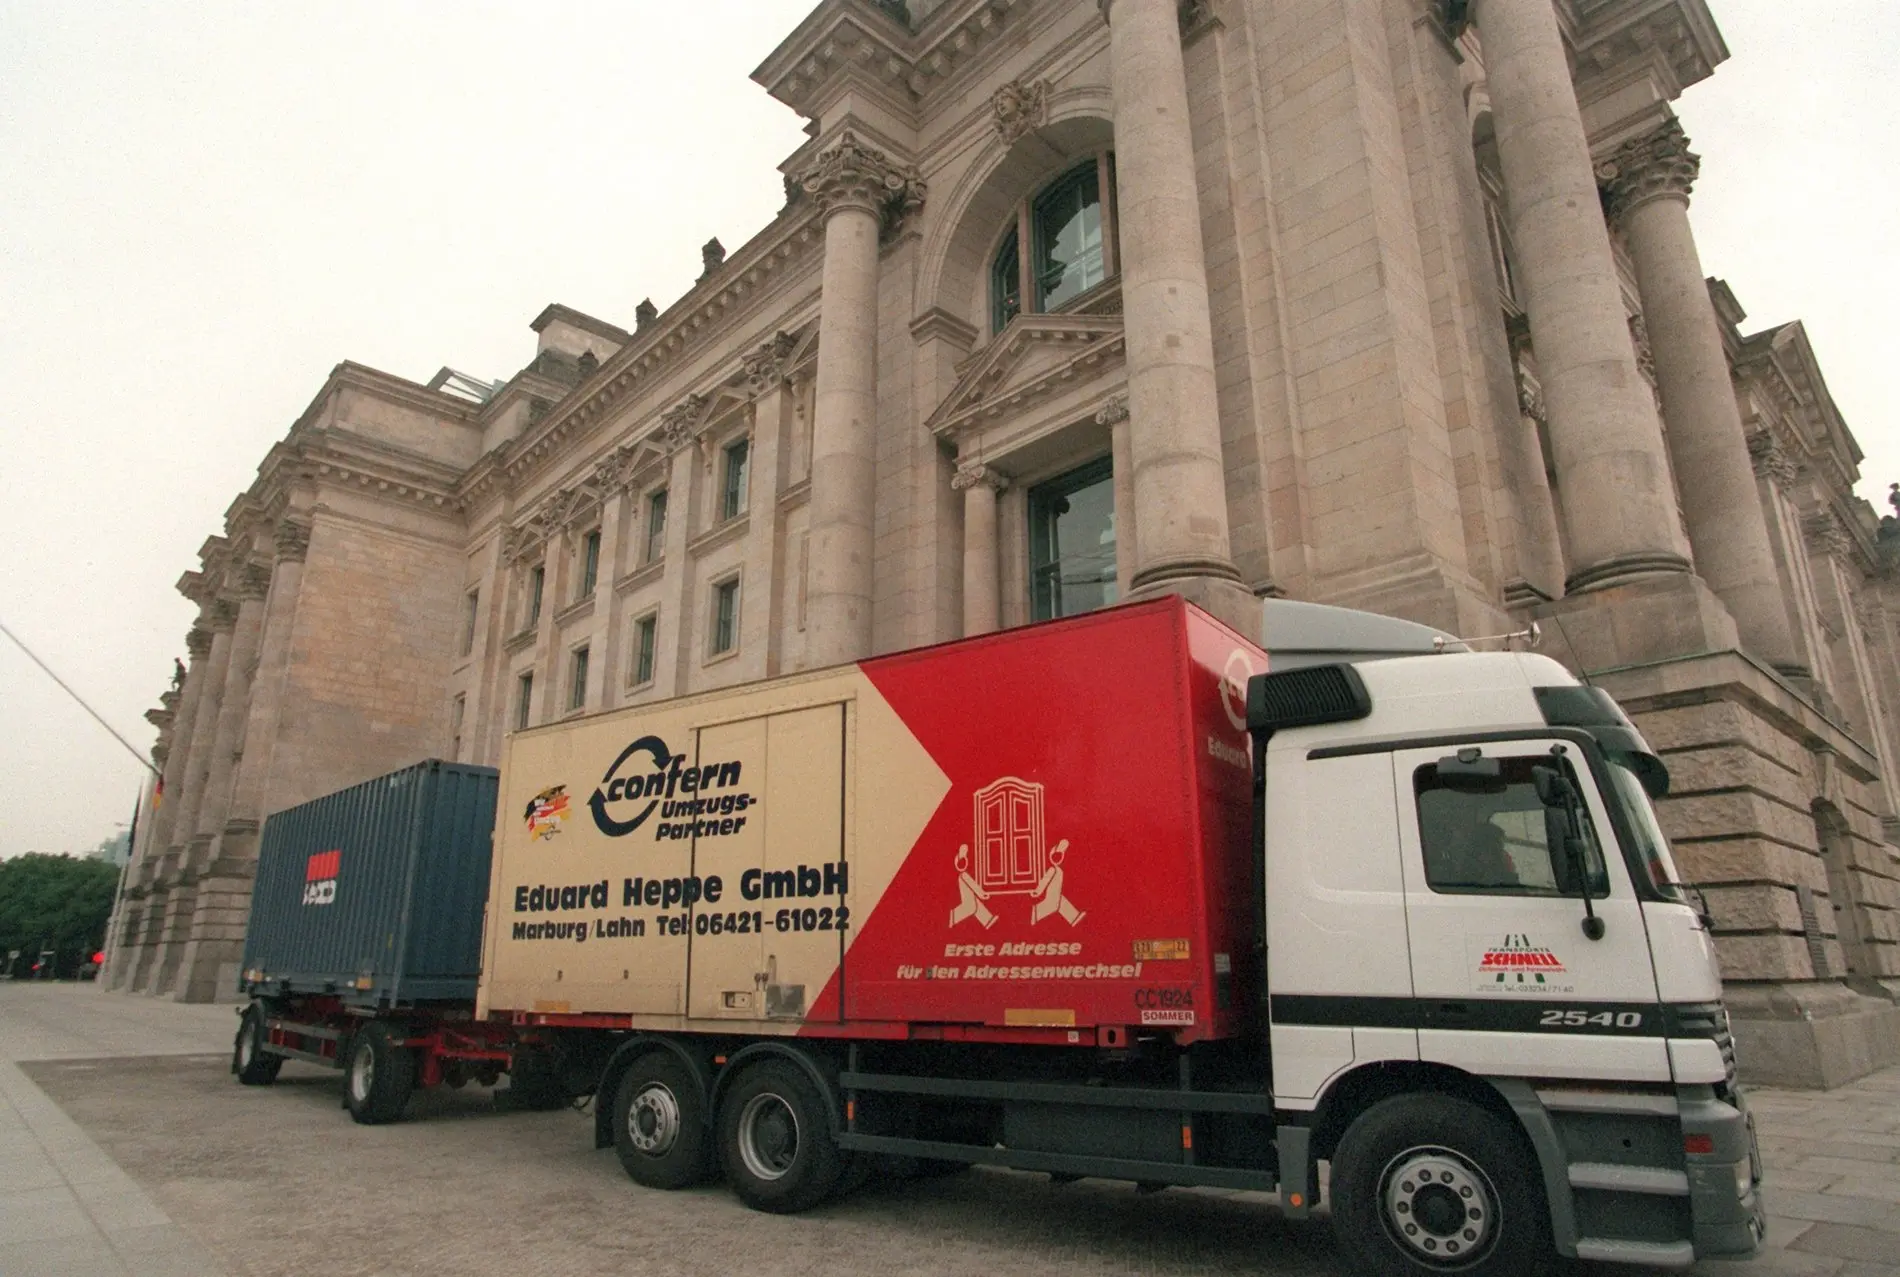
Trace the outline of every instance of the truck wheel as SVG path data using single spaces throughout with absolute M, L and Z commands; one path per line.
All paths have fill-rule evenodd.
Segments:
M 725 1175 L 736 1196 L 752 1209 L 781 1214 L 797 1213 L 818 1204 L 833 1189 L 843 1169 L 843 1157 L 833 1138 L 824 1099 L 812 1081 L 793 1063 L 769 1059 L 749 1067 L 723 1096 L 719 1117 L 719 1146 Z
M 675 1190 L 705 1182 L 712 1170 L 712 1140 L 706 1119 L 706 1102 L 700 1082 L 685 1065 L 665 1051 L 653 1051 L 633 1061 L 619 1080 L 613 1111 L 614 1147 L 621 1163 L 633 1181 L 649 1188 Z
M 1332 1157 L 1332 1220 L 1338 1244 L 1350 1259 L 1350 1271 L 1402 1277 L 1454 1273 L 1483 1277 L 1518 1277 L 1540 1271 L 1550 1252 L 1547 1212 L 1535 1158 L 1519 1132 L 1493 1113 L 1470 1102 L 1445 1095 L 1409 1095 L 1384 1100 L 1360 1115 L 1346 1131 Z
M 241 1084 L 249 1086 L 267 1086 L 275 1081 L 283 1065 L 283 1058 L 264 1051 L 266 1010 L 258 1003 L 253 1003 L 242 1016 L 235 1040 L 232 1070 Z
M 352 1118 L 360 1124 L 379 1124 L 399 1120 L 414 1089 L 415 1059 L 411 1051 L 394 1043 L 395 1033 L 390 1023 L 377 1021 L 371 1023 L 353 1037 L 345 1069 L 345 1099 Z

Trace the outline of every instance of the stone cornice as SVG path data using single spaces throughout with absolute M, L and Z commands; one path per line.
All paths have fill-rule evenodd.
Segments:
M 688 542 L 687 547 L 690 554 L 698 558 L 744 537 L 749 527 L 749 511 L 724 521 L 701 533 Z
M 750 299 L 788 270 L 799 268 L 823 247 L 819 210 L 807 203 L 787 213 L 730 256 L 714 275 L 697 285 L 615 355 L 534 427 L 471 467 L 458 490 L 458 501 L 464 508 L 485 497 L 495 485 L 513 491 L 560 453 L 563 442 L 576 432 L 596 426 L 614 407 L 641 394 L 688 355 L 724 335 L 738 316 L 751 313 Z
M 922 103 L 966 87 L 969 81 L 985 73 L 1001 36 L 1035 17 L 1059 17 L 1065 8 L 1054 0 L 946 0 L 913 32 L 867 0 L 826 0 L 752 73 L 753 80 L 806 119 L 816 119 L 848 88 L 865 92 L 890 107 L 899 118 L 915 127 Z
M 623 345 L 631 339 L 631 334 L 615 325 L 578 311 L 559 303 L 550 303 L 530 324 L 530 329 L 538 334 L 554 321 L 559 320 L 572 326 Z
M 925 423 L 939 438 L 952 441 L 967 429 L 1017 411 L 1068 388 L 1123 356 L 1126 343 L 1121 315 L 1033 314 L 1018 316 L 961 370 L 956 386 Z M 1063 353 L 1054 362 L 1021 381 L 1011 382 L 1011 375 L 1032 349 L 1052 347 Z
M 1729 58 L 1729 52 L 1705 0 L 1560 0 L 1559 12 L 1569 19 L 1565 24 L 1574 46 L 1579 82 L 1635 61 L 1651 61 L 1666 71 L 1669 83 L 1664 87 L 1669 98 L 1712 74 L 1715 66 Z

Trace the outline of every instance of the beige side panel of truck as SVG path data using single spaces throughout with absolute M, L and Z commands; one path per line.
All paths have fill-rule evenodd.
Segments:
M 798 896 L 799 876 L 818 875 L 818 882 L 844 875 L 847 862 L 843 822 L 845 783 L 844 727 L 847 705 L 835 704 L 710 728 L 700 734 L 703 756 L 741 760 L 763 802 L 734 835 L 701 841 L 693 869 L 702 879 L 717 874 L 725 887 L 720 902 L 695 906 L 711 923 L 703 932 L 695 918 L 689 979 L 689 1014 L 696 1018 L 765 1019 L 780 1022 L 801 1020 L 840 963 L 849 916 L 842 894 Z
M 638 1028 L 711 1027 L 769 1033 L 796 1033 L 834 975 L 858 929 L 875 909 L 950 786 L 947 778 L 865 675 L 854 667 L 699 695 L 652 707 L 634 707 L 517 734 L 504 750 L 484 972 L 477 1011 L 629 1014 Z M 606 774 L 630 744 L 651 737 L 663 739 L 668 753 L 697 766 L 738 763 L 736 778 L 704 795 L 717 800 L 744 792 L 750 802 L 718 836 L 675 836 L 683 820 L 677 791 L 631 832 L 612 837 L 598 827 L 590 802 L 617 780 L 653 767 L 641 754 Z M 719 876 L 720 900 L 668 907 L 626 898 L 635 883 Z M 557 909 L 518 909 L 521 892 L 604 885 L 605 903 Z M 848 875 L 846 894 L 798 895 L 800 868 L 834 888 Z M 644 804 L 622 800 L 608 805 L 608 816 L 625 822 Z M 758 870 L 755 898 L 745 896 L 748 869 Z M 537 806 L 549 810 L 564 799 L 559 815 L 530 818 Z M 756 915 L 748 929 L 736 929 L 740 912 Z M 786 873 L 793 874 L 793 896 L 783 896 Z

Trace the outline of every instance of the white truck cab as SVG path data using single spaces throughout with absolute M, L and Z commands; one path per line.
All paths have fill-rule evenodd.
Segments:
M 1281 1122 L 1282 1197 L 1296 1210 L 1313 1195 L 1294 1153 L 1304 1117 L 1308 1162 L 1331 1160 L 1333 1209 L 1342 1235 L 1375 1239 L 1361 1256 L 1375 1271 L 1460 1270 L 1490 1251 L 1513 1194 L 1542 1187 L 1552 1248 L 1564 1256 L 1669 1266 L 1757 1249 L 1764 1222 L 1752 1125 L 1739 1087 L 1708 922 L 1682 886 L 1650 801 L 1667 790 L 1668 771 L 1614 701 L 1546 657 L 1525 652 L 1478 653 L 1421 627 L 1301 604 L 1291 618 L 1310 640 L 1331 612 L 1351 631 L 1301 646 L 1286 643 L 1287 604 L 1268 604 L 1273 670 L 1249 685 L 1261 840 L 1272 1083 Z M 1500 1119 L 1497 1131 L 1445 1131 L 1447 1100 L 1462 1097 Z M 1518 1185 L 1505 1139 L 1535 1154 Z

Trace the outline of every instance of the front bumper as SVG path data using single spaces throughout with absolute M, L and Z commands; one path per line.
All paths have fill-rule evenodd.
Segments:
M 1682 1130 L 1686 1145 L 1701 1136 L 1708 1139 L 1709 1152 L 1688 1154 L 1684 1160 L 1689 1183 L 1693 1245 L 1697 1258 L 1751 1256 L 1761 1248 L 1766 1215 L 1761 1182 L 1761 1169 L 1753 1118 L 1740 1087 L 1720 1097 L 1713 1087 L 1694 1085 L 1678 1088 Z

